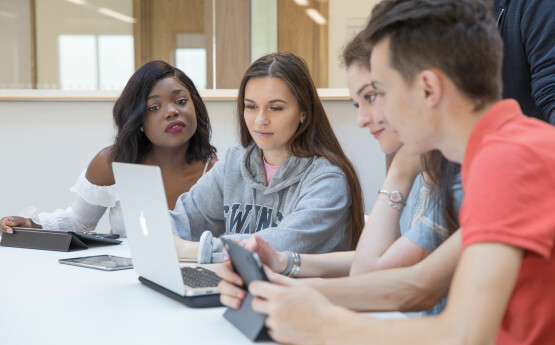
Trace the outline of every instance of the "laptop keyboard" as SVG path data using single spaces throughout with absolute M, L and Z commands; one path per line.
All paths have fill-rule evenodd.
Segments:
M 213 287 L 217 287 L 218 283 L 223 280 L 212 271 L 198 266 L 192 267 L 186 266 L 188 267 L 181 267 L 182 275 L 184 284 L 191 287 L 196 288 Z

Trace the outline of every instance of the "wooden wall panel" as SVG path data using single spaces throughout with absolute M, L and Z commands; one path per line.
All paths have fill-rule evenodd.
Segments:
M 250 64 L 250 0 L 217 0 L 215 12 L 216 50 L 216 88 L 221 89 L 238 88 L 243 75 Z
M 204 26 L 205 40 L 207 72 L 206 87 L 208 89 L 213 89 L 214 85 L 213 78 L 214 78 L 213 71 L 213 31 L 214 33 L 213 26 L 213 0 L 204 0 Z
M 133 27 L 134 44 L 135 64 L 135 70 L 150 60 L 150 21 L 149 10 L 147 1 L 141 0 L 133 0 L 133 16 L 136 21 Z
M 311 72 L 313 71 L 313 46 L 314 26 L 312 21 L 305 13 L 303 8 L 291 0 L 278 0 L 278 50 L 290 52 L 300 56 L 305 60 Z
M 163 60 L 175 65 L 175 51 L 177 47 L 177 34 L 204 34 L 207 59 L 207 88 L 213 88 L 213 65 L 215 56 L 216 88 L 237 88 L 244 73 L 250 63 L 250 0 L 182 0 L 133 0 L 133 13 L 138 22 L 134 26 L 136 68 L 149 61 L 157 59 Z M 212 37 L 214 30 L 216 36 L 215 55 L 213 47 Z M 216 11 L 212 11 L 214 2 Z
M 37 65 L 36 42 L 36 9 L 34 0 L 29 0 L 30 12 L 30 43 L 31 65 L 31 89 L 37 89 Z
M 177 35 L 194 33 L 201 34 L 204 32 L 204 0 L 156 0 L 150 2 L 150 11 L 152 20 L 151 25 L 151 31 L 152 35 L 150 44 L 151 48 L 152 59 L 160 59 L 165 60 L 174 65 L 175 63 L 175 51 L 177 47 Z
M 204 6 L 205 0 L 133 0 L 133 15 L 137 20 L 134 26 L 136 69 L 148 61 L 155 60 L 164 60 L 175 66 L 175 52 L 177 45 L 177 35 L 194 33 L 203 34 L 205 29 L 204 18 Z
M 314 77 L 317 87 L 326 88 L 329 86 L 328 79 L 328 55 L 329 43 L 328 30 L 329 26 L 327 24 L 321 25 L 313 24 L 317 27 L 314 31 L 314 64 L 318 67 L 313 69 Z M 323 17 L 329 20 L 328 1 L 315 1 L 315 8 L 321 13 Z
M 311 0 L 307 7 L 297 5 L 293 0 L 278 0 L 278 51 L 288 51 L 300 56 L 306 61 L 315 83 L 317 87 L 324 88 L 328 86 L 328 25 L 318 25 L 305 13 L 305 9 L 310 8 L 314 8 L 320 12 L 325 18 L 328 18 L 328 3 L 325 1 L 319 1 Z

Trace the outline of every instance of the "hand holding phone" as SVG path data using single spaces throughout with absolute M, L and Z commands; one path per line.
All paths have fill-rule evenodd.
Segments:
M 221 238 L 227 251 L 232 265 L 235 271 L 240 275 L 243 280 L 245 285 L 244 288 L 248 289 L 249 284 L 253 281 L 257 280 L 268 281 L 268 279 L 264 271 L 262 262 L 257 253 L 249 251 L 233 241 L 223 238 Z
M 232 265 L 235 270 L 241 277 L 247 290 L 246 297 L 238 310 L 228 308 L 224 314 L 224 318 L 226 319 L 236 327 L 246 336 L 251 340 L 269 340 L 268 332 L 264 324 L 267 316 L 254 311 L 251 306 L 252 301 L 254 297 L 248 292 L 248 287 L 251 282 L 257 280 L 269 281 L 264 271 L 262 263 L 257 253 L 249 251 L 231 240 L 223 238 L 221 238 L 227 251 Z

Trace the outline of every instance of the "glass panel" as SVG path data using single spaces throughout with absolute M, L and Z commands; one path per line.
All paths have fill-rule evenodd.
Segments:
M 270 53 L 278 51 L 278 12 L 277 0 L 251 0 L 251 62 L 253 62 L 260 57 Z
M 121 89 L 134 70 L 134 59 L 133 36 L 132 0 L 35 0 L 36 18 L 37 88 L 88 89 Z
M 206 73 L 206 49 L 200 48 L 178 48 L 176 51 L 176 67 L 182 70 L 193 82 L 198 89 L 206 89 L 207 82 Z
M 366 26 L 371 10 L 379 0 L 362 1 L 360 0 L 329 0 L 329 11 L 330 15 L 329 22 L 329 46 L 328 50 L 329 62 L 329 87 L 334 88 L 347 88 L 345 69 L 341 64 L 339 58 L 345 45 L 360 31 Z
M 31 48 L 30 11 L 29 1 L 13 0 L 0 0 L 0 84 L 0 88 L 22 89 L 27 88 L 32 88 Z
M 98 38 L 98 63 L 100 83 L 100 89 L 105 90 L 120 90 L 124 88 L 128 80 L 134 72 L 134 41 L 132 35 L 100 35 Z
M 96 37 L 92 35 L 61 35 L 59 38 L 59 68 L 60 74 L 59 78 L 62 89 L 67 90 L 76 89 L 83 90 L 93 90 L 97 88 L 98 82 L 96 65 L 97 47 Z M 82 68 L 82 66 L 90 66 L 87 68 Z
M 207 85 L 207 53 L 205 47 L 205 34 L 177 34 L 176 65 L 176 67 L 182 70 L 193 82 L 198 89 L 206 89 Z
M 107 0 L 0 0 L 0 88 L 32 88 L 34 83 L 38 88 L 87 89 L 122 89 L 134 70 L 150 60 L 161 59 L 177 66 L 191 77 L 199 89 L 216 85 L 220 87 L 237 87 L 242 73 L 251 62 L 263 55 L 277 51 L 290 51 L 303 57 L 307 63 L 317 86 L 339 88 L 347 86 L 344 68 L 339 58 L 346 43 L 366 25 L 371 10 L 378 0 Z

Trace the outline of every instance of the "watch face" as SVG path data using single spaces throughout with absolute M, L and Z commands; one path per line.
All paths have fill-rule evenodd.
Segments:
M 393 202 L 401 202 L 402 200 L 402 196 L 400 192 L 398 191 L 391 191 L 389 197 L 390 195 L 390 200 Z

